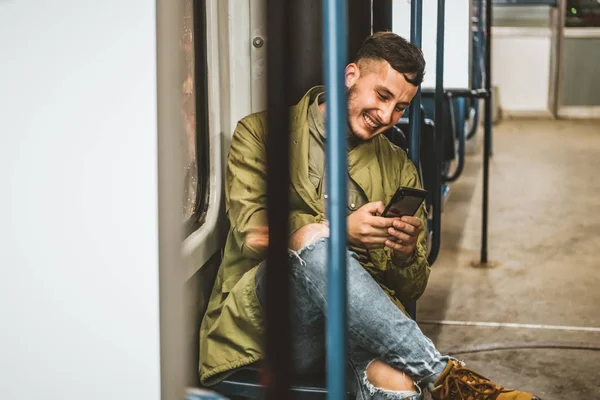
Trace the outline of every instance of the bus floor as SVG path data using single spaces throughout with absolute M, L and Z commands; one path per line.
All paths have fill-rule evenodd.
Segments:
M 422 329 L 444 353 L 474 349 L 475 346 L 581 346 L 600 347 L 600 274 L 599 266 L 600 234 L 600 123 L 596 121 L 506 120 L 494 127 L 494 154 L 490 162 L 490 196 L 488 266 L 478 265 L 480 251 L 482 178 L 482 135 L 478 132 L 476 150 L 468 155 L 463 176 L 453 185 L 443 213 L 442 246 L 438 260 L 433 266 L 428 288 L 418 303 L 418 320 Z M 545 400 L 558 399 L 600 399 L 600 351 L 556 348 L 517 349 L 462 353 L 455 355 L 476 371 L 503 385 L 533 392 Z M 487 322 L 517 324 L 508 326 L 465 325 L 470 323 Z

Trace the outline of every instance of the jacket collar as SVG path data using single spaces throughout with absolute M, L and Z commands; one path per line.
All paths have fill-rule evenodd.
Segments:
M 315 212 L 320 213 L 324 212 L 322 205 L 308 178 L 308 160 L 309 142 L 308 111 L 311 103 L 317 95 L 326 89 L 322 86 L 317 86 L 310 89 L 296 105 L 292 107 L 290 115 L 291 123 L 290 141 L 291 163 L 291 184 L 300 196 Z M 376 142 L 378 138 L 376 137 L 369 141 L 359 144 L 348 153 L 348 169 L 350 177 L 361 187 L 369 201 L 380 198 L 380 188 L 373 184 L 370 173 L 362 173 L 366 169 L 379 172 L 380 168 L 376 152 Z

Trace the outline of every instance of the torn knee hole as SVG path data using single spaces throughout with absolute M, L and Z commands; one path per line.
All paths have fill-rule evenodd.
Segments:
M 413 391 L 415 387 L 413 380 L 403 372 L 392 367 L 380 360 L 375 359 L 367 367 L 365 373 L 365 379 L 371 384 L 378 388 L 395 391 Z
M 415 385 L 412 379 L 402 372 L 390 366 L 379 360 L 374 360 L 366 368 L 363 379 L 363 383 L 371 396 L 378 395 L 376 399 L 403 400 L 421 399 L 421 391 L 419 387 Z

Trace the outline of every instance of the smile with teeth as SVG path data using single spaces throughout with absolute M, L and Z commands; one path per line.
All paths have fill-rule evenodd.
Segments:
M 367 125 L 373 129 L 377 129 L 379 126 L 374 120 L 365 113 L 364 115 L 363 113 L 363 118 L 365 121 Z

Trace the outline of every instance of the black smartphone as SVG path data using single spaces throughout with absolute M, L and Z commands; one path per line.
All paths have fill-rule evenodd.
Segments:
M 406 216 L 414 216 L 427 195 L 427 191 L 419 189 L 406 187 L 399 187 L 382 214 L 382 216 L 390 218 Z

